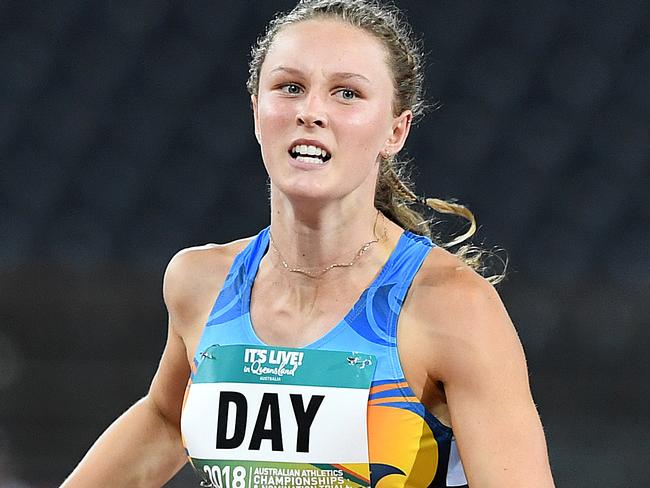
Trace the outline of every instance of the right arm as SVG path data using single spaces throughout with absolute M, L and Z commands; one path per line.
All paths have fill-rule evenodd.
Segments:
M 76 468 L 60 488 L 86 488 L 104 486 L 139 488 L 160 487 L 176 474 L 187 460 L 180 436 L 180 421 L 182 404 L 190 372 L 189 361 L 194 351 L 187 351 L 195 342 L 206 319 L 215 296 L 214 283 L 223 282 L 231 259 L 224 248 L 205 248 L 196 251 L 182 251 L 172 259 L 165 273 L 163 292 L 169 315 L 167 340 L 159 366 L 146 396 L 133 405 L 112 424 L 97 440 Z
M 131 487 L 160 487 L 172 477 L 184 464 L 186 460 L 180 437 L 180 413 L 184 391 L 189 374 L 189 368 L 182 340 L 170 326 L 166 346 L 159 366 L 147 395 L 132 406 L 113 423 L 98 439 L 67 480 L 63 483 L 62 488 L 80 488 L 102 486 Z

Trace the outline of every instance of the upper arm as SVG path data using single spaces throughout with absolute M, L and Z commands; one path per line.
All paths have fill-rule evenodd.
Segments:
M 156 372 L 149 389 L 148 397 L 154 404 L 160 414 L 173 424 L 179 426 L 183 396 L 190 373 L 190 367 L 187 357 L 187 352 L 180 325 L 183 321 L 184 310 L 189 306 L 186 289 L 188 284 L 187 259 L 182 256 L 186 253 L 181 250 L 170 262 L 165 272 L 163 284 L 163 295 L 168 314 L 167 337 L 164 349 Z
M 468 269 L 456 268 L 448 282 L 442 287 L 437 287 L 437 296 L 432 297 L 429 313 L 441 318 L 435 326 L 434 358 L 431 362 L 431 375 L 443 383 L 455 436 L 470 486 L 475 487 L 553 487 L 542 426 L 531 395 L 524 352 L 513 325 L 497 293 L 491 285 Z
M 167 341 L 156 373 L 152 382 L 148 396 L 154 402 L 160 413 L 176 425 L 180 424 L 181 407 L 191 368 L 190 367 L 195 347 L 213 303 L 220 283 L 224 280 L 235 252 L 243 245 L 239 242 L 224 246 L 210 245 L 182 250 L 173 257 L 164 273 L 163 294 L 168 313 Z
M 186 386 L 189 378 L 190 370 L 183 341 L 173 328 L 169 325 L 166 343 L 156 372 L 149 389 L 148 398 L 152 401 L 159 412 L 164 418 L 175 426 L 180 426 L 180 419 L 182 403 Z

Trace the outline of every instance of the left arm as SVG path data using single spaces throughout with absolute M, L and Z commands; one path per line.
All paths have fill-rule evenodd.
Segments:
M 550 488 L 554 486 L 549 464 L 546 444 L 541 423 L 531 395 L 524 352 L 515 330 L 497 293 L 491 285 L 468 269 L 456 268 L 451 279 L 438 289 L 437 303 L 434 317 L 440 317 L 440 322 L 435 325 L 436 344 L 432 346 L 435 358 L 431 362 L 430 376 L 443 383 L 455 436 L 470 488 L 526 488 Z

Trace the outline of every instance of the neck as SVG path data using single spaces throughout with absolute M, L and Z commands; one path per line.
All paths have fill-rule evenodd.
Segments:
M 298 268 L 308 272 L 297 279 L 328 279 L 327 275 L 336 274 L 342 270 L 331 269 L 326 272 L 321 272 L 332 265 L 354 262 L 355 267 L 364 256 L 356 257 L 361 249 L 371 253 L 374 246 L 380 247 L 385 239 L 385 220 L 372 205 L 363 206 L 358 202 L 336 202 L 319 206 L 315 209 L 311 208 L 303 202 L 290 202 L 272 195 L 271 204 L 271 232 L 277 252 L 272 261 L 284 274 L 291 273 L 285 268 Z M 378 241 L 369 246 L 365 245 L 374 240 Z

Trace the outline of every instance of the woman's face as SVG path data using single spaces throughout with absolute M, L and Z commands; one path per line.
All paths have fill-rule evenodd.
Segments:
M 394 92 L 392 74 L 386 62 L 386 51 L 380 41 L 365 31 L 337 20 L 321 19 L 305 21 L 286 27 L 279 32 L 268 51 L 260 72 L 258 94 L 253 100 L 256 135 L 261 146 L 263 159 L 273 186 L 289 197 L 327 200 L 349 198 L 356 204 L 369 201 L 372 206 L 379 163 L 377 158 L 381 152 L 394 154 L 401 149 L 408 134 L 412 115 L 409 110 L 394 118 L 392 109 Z

